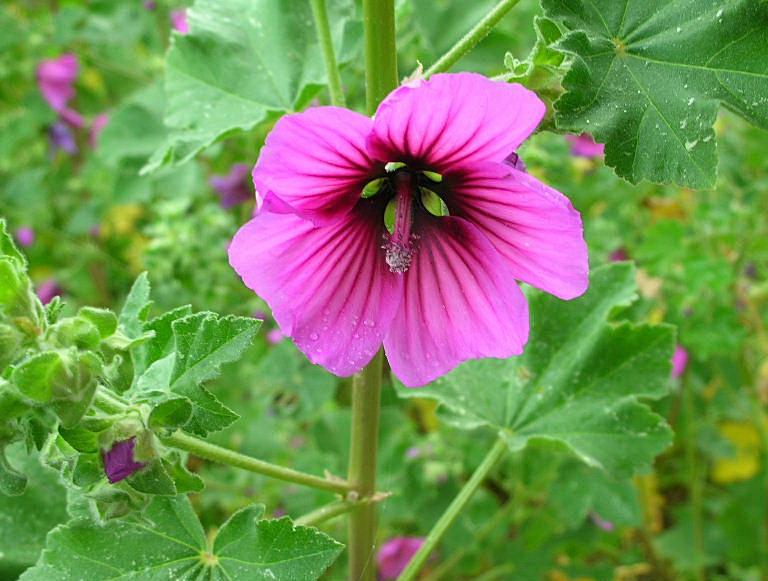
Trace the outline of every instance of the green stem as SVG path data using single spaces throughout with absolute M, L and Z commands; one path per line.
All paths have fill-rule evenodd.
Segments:
M 332 105 L 340 107 L 346 107 L 344 94 L 342 88 L 339 70 L 335 55 L 325 0 L 310 0 L 313 15 L 318 39 L 319 43 L 321 47 L 328 78 L 328 86 Z
M 178 431 L 171 435 L 160 439 L 165 444 L 189 452 L 201 458 L 282 480 L 309 487 L 336 493 L 345 494 L 349 492 L 351 486 L 343 480 L 333 480 L 319 477 L 267 462 L 224 448 L 183 432 Z
M 423 74 L 426 79 L 431 75 L 447 71 L 489 34 L 496 25 L 519 0 L 501 0 L 488 14 L 469 31 L 446 53 Z
M 453 553 L 425 577 L 423 581 L 437 581 L 447 575 L 447 573 L 462 561 L 470 550 L 479 545 L 492 533 L 496 531 L 508 518 L 514 507 L 513 502 L 509 502 L 499 509 L 493 517 L 489 520 L 476 532 L 472 536 L 471 541 L 464 545 Z
M 352 421 L 348 481 L 358 499 L 372 497 L 375 492 L 376 469 L 378 441 L 383 351 L 380 350 L 362 372 L 354 378 L 352 389 Z M 377 519 L 375 503 L 366 503 L 357 506 L 350 512 L 348 545 L 349 549 L 349 578 L 358 581 L 374 581 L 376 575 L 374 557 Z
M 297 525 L 308 526 L 313 526 L 347 513 L 354 509 L 357 503 L 346 500 L 341 500 L 326 505 L 298 518 L 293 522 Z
M 508 449 L 507 443 L 503 438 L 499 438 L 467 482 L 431 530 L 423 544 L 396 581 L 412 581 L 429 556 L 458 516 L 461 511 L 471 499 L 477 489 L 482 483 L 490 471 Z
M 199 457 L 223 464 L 233 466 L 247 471 L 313 488 L 346 495 L 350 490 L 350 486 L 345 480 L 323 478 L 308 474 L 260 460 L 207 442 L 197 437 L 189 435 L 178 430 L 172 435 L 160 438 L 164 444 L 189 452 Z M 120 397 L 100 387 L 95 394 L 94 403 L 101 410 L 114 414 L 125 412 L 128 406 L 120 401 Z
M 364 16 L 366 99 L 367 113 L 373 116 L 379 103 L 394 89 L 398 86 L 397 59 L 396 51 L 395 32 L 394 0 L 363 0 L 363 12 Z

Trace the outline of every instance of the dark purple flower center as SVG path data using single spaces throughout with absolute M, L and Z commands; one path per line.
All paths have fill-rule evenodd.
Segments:
M 420 234 L 414 231 L 418 228 L 419 219 L 429 214 L 436 217 L 448 215 L 447 207 L 436 190 L 442 178 L 439 174 L 428 171 L 414 171 L 399 163 L 387 165 L 387 174 L 372 181 L 364 190 L 363 198 L 375 196 L 386 203 L 384 214 L 384 221 L 387 228 L 384 239 L 385 260 L 391 272 L 401 274 L 408 270 L 415 255 Z

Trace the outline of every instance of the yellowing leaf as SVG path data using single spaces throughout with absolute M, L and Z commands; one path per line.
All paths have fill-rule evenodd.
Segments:
M 760 436 L 756 427 L 746 422 L 725 422 L 719 425 L 719 433 L 732 444 L 735 450 L 734 457 L 718 458 L 712 468 L 712 479 L 717 483 L 726 484 L 750 479 L 756 475 L 760 467 Z

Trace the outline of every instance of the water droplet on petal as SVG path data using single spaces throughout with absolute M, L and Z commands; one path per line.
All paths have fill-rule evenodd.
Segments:
M 309 335 L 310 340 L 315 341 L 319 339 L 319 335 L 318 334 L 313 332 Z

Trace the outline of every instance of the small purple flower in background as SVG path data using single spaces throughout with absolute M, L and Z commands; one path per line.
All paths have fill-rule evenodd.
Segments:
M 157 4 L 155 0 L 146 0 L 144 3 L 144 8 L 147 10 L 152 11 L 156 9 L 157 8 Z
M 37 66 L 37 78 L 38 86 L 43 96 L 53 110 L 60 113 L 65 109 L 70 99 L 74 97 L 75 91 L 73 85 L 78 73 L 78 62 L 76 56 L 72 54 L 64 54 L 57 58 L 43 61 Z
M 629 256 L 625 248 L 619 247 L 610 253 L 609 257 L 609 261 L 614 262 L 619 262 L 628 260 Z
M 171 20 L 172 28 L 181 34 L 184 35 L 188 34 L 189 30 L 187 19 L 186 9 L 180 9 L 171 11 L 170 16 Z
M 27 226 L 19 227 L 15 232 L 15 236 L 20 246 L 25 247 L 29 247 L 33 245 L 35 241 L 35 233 L 32 228 Z
M 48 128 L 48 133 L 51 155 L 55 155 L 57 151 L 61 150 L 71 155 L 77 154 L 78 150 L 74 135 L 68 125 L 60 121 L 57 121 Z
M 689 355 L 686 349 L 680 345 L 677 345 L 672 358 L 672 377 L 677 378 L 681 377 L 685 371 L 688 363 Z
M 610 532 L 614 530 L 615 526 L 613 522 L 603 519 L 600 515 L 595 512 L 590 512 L 590 518 L 595 525 L 602 530 L 606 532 Z
M 63 295 L 63 290 L 59 285 L 56 280 L 51 278 L 44 281 L 37 286 L 37 296 L 44 305 L 52 301 L 54 297 Z
M 94 149 L 97 147 L 99 136 L 109 120 L 109 116 L 105 113 L 102 113 L 93 118 L 89 132 L 89 146 Z
M 416 446 L 412 446 L 407 449 L 405 453 L 405 457 L 408 459 L 415 459 L 419 458 L 422 454 L 422 452 L 420 448 Z
M 591 135 L 585 133 L 578 135 L 566 135 L 565 137 L 571 145 L 571 154 L 575 156 L 591 158 L 603 156 L 604 154 L 604 144 L 599 144 L 595 142 Z
M 269 344 L 275 345 L 279 343 L 285 339 L 285 335 L 278 329 L 272 329 L 266 333 L 266 338 Z
M 102 451 L 102 456 L 105 472 L 110 483 L 114 484 L 130 476 L 137 471 L 143 468 L 145 464 L 135 461 L 133 455 L 135 444 L 135 438 L 129 438 L 131 439 L 115 442 L 110 450 L 106 452 Z
M 338 107 L 318 107 L 280 119 L 268 137 L 253 172 L 258 214 L 238 231 L 229 248 L 230 263 L 250 288 L 267 301 L 279 326 L 312 361 L 343 377 L 353 374 L 367 364 L 383 343 L 393 373 L 408 386 L 424 385 L 468 359 L 487 357 L 504 358 L 521 353 L 529 332 L 528 305 L 516 281 L 526 282 L 566 300 L 580 296 L 588 286 L 588 260 L 581 219 L 566 197 L 505 161 L 537 127 L 547 108 L 534 93 L 517 84 L 499 83 L 473 73 L 435 75 L 429 80 L 396 89 L 380 105 L 374 119 Z
M 424 538 L 420 537 L 405 537 L 396 537 L 385 542 L 378 551 L 377 558 L 377 562 L 379 570 L 379 574 L 382 581 L 387 581 L 395 579 L 400 575 L 415 554 L 424 543 Z
M 222 175 L 214 175 L 209 180 L 209 184 L 217 193 L 220 197 L 220 205 L 226 209 L 253 199 L 254 195 L 249 183 L 250 169 L 248 165 L 241 163 L 237 163 L 232 166 L 228 174 Z

